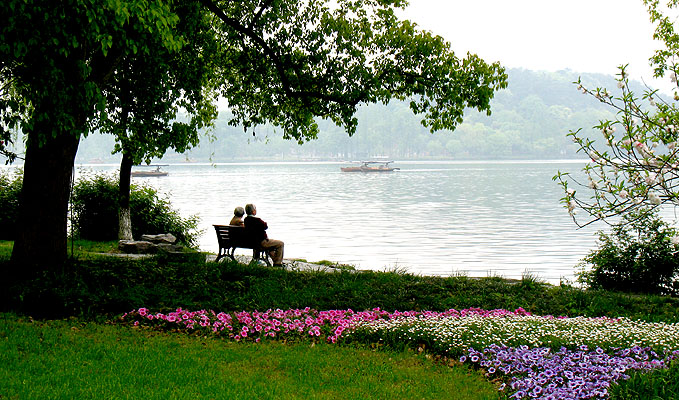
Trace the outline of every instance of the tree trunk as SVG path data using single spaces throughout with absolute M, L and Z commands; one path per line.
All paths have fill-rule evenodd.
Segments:
M 123 151 L 123 155 L 120 166 L 119 189 L 119 240 L 133 240 L 131 221 L 130 198 L 131 171 L 133 163 L 132 159 L 127 153 Z
M 17 224 L 18 230 L 12 253 L 12 260 L 16 266 L 9 273 L 18 278 L 30 276 L 34 272 L 47 268 L 51 265 L 62 263 L 67 258 L 67 215 L 74 161 L 79 142 L 79 136 L 70 132 L 60 132 L 56 137 L 40 133 L 53 131 L 49 119 L 37 123 L 29 133 L 24 166 L 24 173 Z

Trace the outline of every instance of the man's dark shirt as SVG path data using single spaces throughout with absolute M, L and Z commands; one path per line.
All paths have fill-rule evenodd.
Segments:
M 246 216 L 244 220 L 245 227 L 245 231 L 246 235 L 256 242 L 260 242 L 268 238 L 265 230 L 269 228 L 266 222 L 259 218 L 254 216 Z

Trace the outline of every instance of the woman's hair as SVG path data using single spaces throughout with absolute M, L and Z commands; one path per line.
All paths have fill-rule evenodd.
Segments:
M 246 204 L 245 209 L 247 215 L 253 215 L 255 208 L 254 204 Z
M 245 211 L 243 207 L 242 207 L 239 206 L 234 209 L 234 215 L 238 217 L 242 217 L 245 213 Z

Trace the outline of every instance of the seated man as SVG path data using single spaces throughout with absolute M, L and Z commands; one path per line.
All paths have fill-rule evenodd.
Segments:
M 245 211 L 247 215 L 244 220 L 246 233 L 252 240 L 260 242 L 261 247 L 269 254 L 273 261 L 274 266 L 278 267 L 282 267 L 284 247 L 284 242 L 268 238 L 266 231 L 268 227 L 267 223 L 256 216 L 256 207 L 252 204 L 247 204 L 245 207 Z

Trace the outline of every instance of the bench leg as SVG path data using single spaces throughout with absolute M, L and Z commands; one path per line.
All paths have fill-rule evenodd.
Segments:
M 220 248 L 218 252 L 218 254 L 215 260 L 215 262 L 219 262 L 221 258 L 222 258 L 226 255 L 224 249 Z
M 253 259 L 257 261 L 259 260 L 263 260 L 269 268 L 270 266 L 271 268 L 271 263 L 269 259 L 268 253 L 266 251 L 262 250 L 253 249 Z
M 217 262 L 221 259 L 228 256 L 230 258 L 234 261 L 236 261 L 234 254 L 235 250 L 235 248 L 229 248 L 231 249 L 224 248 L 220 248 L 217 256 L 215 260 L 215 262 Z

